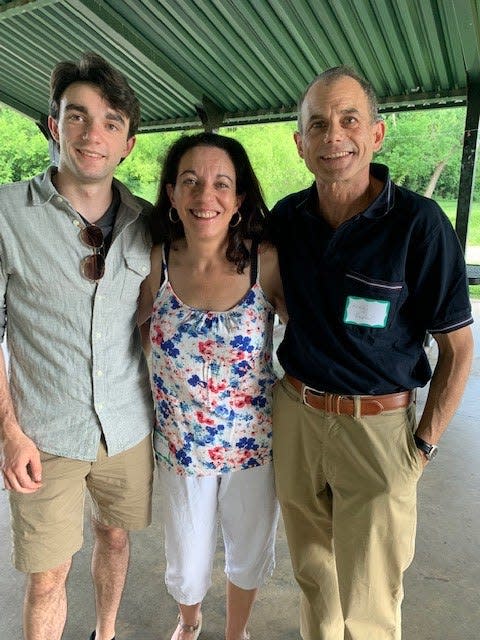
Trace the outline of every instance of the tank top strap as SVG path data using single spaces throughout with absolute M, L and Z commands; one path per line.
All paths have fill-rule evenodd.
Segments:
M 160 286 L 166 281 L 168 281 L 168 261 L 170 246 L 171 245 L 167 242 L 162 245 L 162 267 L 161 271 Z
M 250 254 L 250 286 L 252 287 L 259 280 L 260 274 L 258 255 L 258 241 L 253 240 L 251 245 Z

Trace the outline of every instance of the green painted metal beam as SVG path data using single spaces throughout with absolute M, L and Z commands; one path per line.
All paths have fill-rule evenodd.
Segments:
M 461 43 L 466 71 L 471 80 L 480 79 L 480 2 L 477 0 L 452 0 L 452 6 L 458 27 L 458 36 Z
M 0 21 L 22 14 L 29 13 L 56 3 L 60 0 L 16 0 L 0 6 Z
M 80 16 L 89 20 L 103 31 L 120 47 L 127 51 L 134 57 L 137 64 L 143 66 L 158 77 L 160 83 L 167 83 L 172 88 L 185 95 L 193 102 L 202 102 L 203 89 L 193 81 L 191 77 L 187 76 L 183 73 L 154 47 L 124 20 L 118 18 L 118 14 L 111 9 L 106 2 L 91 0 L 69 0 L 68 5 L 77 11 Z
M 14 97 L 0 90 L 0 101 L 9 107 L 17 111 L 23 115 L 36 121 L 36 122 L 41 122 L 47 115 L 39 111 L 33 109 L 27 105 L 19 101 Z

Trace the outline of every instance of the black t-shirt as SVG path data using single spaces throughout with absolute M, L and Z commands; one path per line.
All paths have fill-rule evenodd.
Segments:
M 449 332 L 472 323 L 464 258 L 452 225 L 435 202 L 391 183 L 386 166 L 371 164 L 371 173 L 384 183 L 384 189 L 367 209 L 333 230 L 317 212 L 318 197 L 315 184 L 309 189 L 291 195 L 278 202 L 272 213 L 272 227 L 278 251 L 289 319 L 284 339 L 278 350 L 279 360 L 286 372 L 319 390 L 347 394 L 385 394 L 425 385 L 431 377 L 431 370 L 423 346 L 426 331 L 433 333 Z

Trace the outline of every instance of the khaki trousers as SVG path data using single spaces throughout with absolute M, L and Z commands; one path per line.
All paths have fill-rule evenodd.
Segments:
M 285 379 L 277 383 L 274 393 L 273 445 L 276 488 L 281 507 L 295 576 L 301 588 L 300 631 L 303 640 L 399 640 L 401 636 L 400 606 L 403 596 L 402 581 L 404 572 L 413 558 L 416 523 L 416 488 L 423 466 L 413 438 L 415 426 L 415 406 L 386 412 L 377 416 L 357 417 L 330 414 L 304 405 L 297 391 Z

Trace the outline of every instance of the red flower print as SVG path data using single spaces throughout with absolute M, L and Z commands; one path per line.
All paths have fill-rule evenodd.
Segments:
M 159 327 L 158 326 L 154 326 L 153 331 L 151 334 L 151 339 L 152 343 L 156 345 L 160 345 L 163 341 L 163 333 Z
M 244 407 L 252 404 L 252 396 L 236 390 L 233 390 L 230 395 L 230 403 L 233 407 L 238 408 L 244 408 Z
M 209 448 L 208 454 L 210 458 L 216 465 L 216 466 L 220 466 L 224 462 L 225 458 L 225 452 L 224 448 L 220 446 L 217 446 L 210 449 Z
M 210 378 L 207 383 L 209 391 L 213 392 L 214 393 L 218 393 L 226 389 L 227 387 L 227 383 L 225 379 L 217 383 L 212 379 Z
M 214 350 L 215 342 L 212 340 L 207 340 L 203 342 L 199 342 L 198 347 L 200 352 L 204 357 L 204 358 L 208 360 L 213 358 L 214 354 Z
M 198 421 L 200 424 L 204 424 L 209 426 L 213 426 L 214 424 L 214 420 L 206 416 L 203 412 L 204 411 L 197 411 L 196 413 L 196 417 Z

